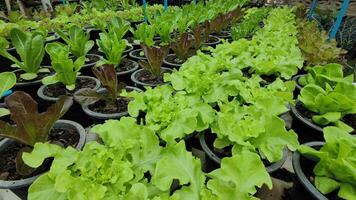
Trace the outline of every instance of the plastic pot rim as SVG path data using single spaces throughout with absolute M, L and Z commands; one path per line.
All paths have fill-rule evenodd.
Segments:
M 174 67 L 178 68 L 182 66 L 182 64 L 172 63 L 168 61 L 167 62 L 167 58 L 172 56 L 176 56 L 176 54 L 168 54 L 166 58 L 165 57 L 163 61 L 164 63 L 165 64 L 171 66 L 174 68 L 176 68 Z
M 82 109 L 86 115 L 87 115 L 93 118 L 105 120 L 108 119 L 112 119 L 119 118 L 123 116 L 128 115 L 128 111 L 119 113 L 106 114 L 93 111 L 90 109 L 89 108 L 89 104 L 83 104 L 85 105 L 81 105 Z M 126 86 L 126 88 L 142 92 L 142 90 L 138 88 L 130 86 Z M 100 93 L 107 91 L 105 88 L 101 88 L 96 91 Z M 80 91 L 79 89 L 77 92 Z
M 139 74 L 137 73 L 146 69 L 140 69 L 131 74 L 131 79 L 134 83 L 139 85 L 142 86 L 146 86 L 155 87 L 159 85 L 164 85 L 169 83 L 167 82 L 165 82 L 161 84 L 151 84 L 142 82 L 136 79 L 136 74 Z M 167 71 L 172 72 L 173 70 L 169 68 L 163 67 L 160 68 L 163 69 Z
M 37 94 L 38 95 L 40 99 L 47 101 L 54 102 L 58 100 L 60 98 L 58 97 L 50 97 L 44 94 L 44 89 L 50 85 L 43 85 L 38 89 Z M 87 76 L 77 76 L 77 78 L 85 78 L 93 80 L 96 82 L 96 86 L 93 88 L 91 88 L 96 90 L 100 88 L 101 84 L 99 80 L 93 77 Z
M 321 133 L 322 134 L 324 129 L 319 126 L 305 119 L 294 105 L 291 105 L 291 109 L 292 113 L 297 119 L 298 120 L 304 124 L 306 124 L 306 125 L 314 130 L 315 130 Z M 302 103 L 297 99 L 295 102 L 295 106 L 298 103 Z
M 292 163 L 293 169 L 296 175 L 297 179 L 301 184 L 314 199 L 321 200 L 328 200 L 314 185 L 310 182 L 304 173 L 301 167 L 300 160 L 300 158 L 301 154 L 297 151 L 295 151 L 292 156 Z M 319 142 L 313 141 L 315 142 L 310 142 L 303 144 L 308 146 L 310 147 L 321 146 L 322 146 L 326 143 L 324 142 Z

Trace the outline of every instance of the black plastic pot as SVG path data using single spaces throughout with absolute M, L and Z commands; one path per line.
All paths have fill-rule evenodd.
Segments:
M 212 35 L 209 35 L 209 38 L 211 38 L 207 40 L 214 40 L 214 42 L 209 42 L 207 41 L 203 43 L 203 46 L 207 46 L 216 47 L 216 45 L 220 44 L 221 42 L 220 38 L 216 36 Z
M 80 71 L 82 75 L 87 76 L 94 76 L 94 74 L 92 72 L 91 68 L 95 66 L 97 62 L 97 61 L 95 62 L 86 63 L 85 66 L 84 64 Z M 96 57 L 97 60 L 98 58 L 98 62 L 100 60 L 103 58 L 99 55 L 95 54 L 87 54 L 87 56 Z
M 323 128 L 302 116 L 302 115 L 294 105 L 291 105 L 291 110 L 294 118 L 292 126 L 292 128 L 298 135 L 298 139 L 300 143 L 304 143 L 314 141 L 324 141 L 323 134 Z M 295 103 L 296 105 L 302 103 L 298 100 L 296 100 Z
M 16 69 L 10 66 L 14 63 L 12 61 L 4 57 L 0 56 L 0 73 L 3 72 L 10 71 L 14 71 L 12 70 Z M 17 55 L 15 47 L 10 47 L 12 48 L 8 48 L 7 51 L 9 53 L 13 56 L 17 58 L 19 58 L 19 56 Z
M 79 123 L 83 126 L 86 127 L 90 125 L 91 125 L 91 121 L 87 118 L 82 116 L 86 116 L 82 109 L 80 104 L 74 102 L 69 111 L 61 118 L 71 120 Z M 48 87 L 47 85 L 43 85 L 38 89 L 37 93 L 40 100 L 40 110 L 43 107 L 47 107 L 49 106 L 58 100 L 58 97 L 50 97 L 44 94 L 44 90 Z M 85 78 L 94 80 L 96 82 L 96 86 L 91 89 L 98 90 L 100 87 L 100 81 L 93 77 L 85 76 L 78 76 L 78 78 Z
M 125 82 L 127 84 L 132 84 L 131 78 L 131 74 L 135 71 L 137 71 L 139 69 L 139 65 L 136 61 L 129 59 L 124 58 L 126 62 L 132 62 L 132 63 L 135 67 L 129 70 L 125 71 L 118 72 L 116 73 L 118 77 L 118 80 L 121 82 Z M 119 67 L 121 66 L 116 66 Z
M 202 148 L 208 157 L 207 161 L 207 165 L 213 165 L 208 167 L 209 169 L 208 168 L 209 171 L 220 166 L 221 160 L 222 159 L 211 150 L 206 141 L 206 133 L 202 132 L 200 133 L 199 134 L 199 141 Z M 284 149 L 283 152 L 283 156 L 281 160 L 266 167 L 266 169 L 268 173 L 272 173 L 276 171 L 282 167 L 285 162 L 287 158 L 287 149 Z
M 27 199 L 28 188 L 41 174 L 21 180 L 9 181 L 0 180 L 0 188 L 3 189 L 9 189 L 18 196 L 22 199 Z M 76 130 L 79 135 L 79 139 L 78 143 L 75 148 L 79 150 L 82 149 L 85 143 L 86 139 L 86 132 L 84 128 L 79 124 L 73 121 L 65 120 L 58 120 L 54 126 L 54 128 L 60 128 L 58 127 L 64 128 L 68 127 L 77 129 Z M 8 146 L 15 141 L 8 139 L 3 139 L 0 143 L 0 152 L 6 148 Z
M 128 114 L 127 110 L 126 112 L 108 114 L 96 112 L 90 109 L 89 106 L 90 105 L 82 105 L 82 108 L 85 114 L 89 116 L 90 116 L 93 121 L 94 124 L 104 123 L 106 121 L 104 120 L 113 119 L 119 119 L 123 116 L 127 116 Z M 139 91 L 143 91 L 138 88 L 129 86 L 126 86 L 126 89 Z M 108 91 L 104 88 L 101 88 L 97 91 L 100 93 L 104 93 Z
M 123 54 L 127 55 L 128 54 L 132 51 L 134 50 L 134 49 L 133 45 L 129 44 L 131 45 L 128 45 L 123 53 Z
M 140 56 L 139 53 L 144 51 L 140 48 L 141 49 L 132 50 L 134 51 L 129 52 L 129 56 L 134 60 L 137 61 L 142 60 L 146 60 L 146 57 L 144 56 Z
M 168 61 L 167 62 L 168 58 L 176 58 L 176 55 L 174 54 L 170 54 L 163 60 L 165 61 L 163 61 L 165 65 L 169 68 L 174 68 L 178 69 L 182 66 L 183 62 L 182 64 L 177 63 L 173 63 Z
M 155 87 L 159 84 L 152 84 L 146 83 L 139 81 L 136 77 L 138 73 L 146 69 L 140 69 L 131 74 L 131 80 L 133 81 L 135 86 L 141 89 L 145 89 L 146 86 Z M 165 70 L 167 72 L 171 72 L 172 70 L 168 68 L 162 67 L 161 66 L 161 70 Z M 162 83 L 165 84 L 169 84 L 167 83 Z
M 294 171 L 296 175 L 296 179 L 292 189 L 291 192 L 291 196 L 293 200 L 307 199 L 324 200 L 328 200 L 328 198 L 326 197 L 320 192 L 318 190 L 309 180 L 303 170 L 303 167 L 305 164 L 301 158 L 301 154 L 297 151 L 293 153 L 292 159 L 292 163 Z M 311 142 L 303 144 L 314 148 L 320 148 L 326 143 L 322 142 Z M 310 160 L 310 158 L 304 157 L 306 161 L 307 160 L 311 162 L 316 164 L 317 161 Z
M 300 74 L 302 75 L 297 75 L 292 78 L 292 80 L 296 82 L 296 87 L 294 91 L 294 95 L 295 99 L 297 95 L 298 96 L 300 92 L 303 87 L 304 86 L 300 85 L 298 81 L 300 80 L 298 79 L 307 75 L 304 74 Z
M 224 30 L 222 31 L 220 32 L 222 33 L 215 33 L 212 35 L 219 37 L 217 38 L 228 40 L 226 39 L 231 39 L 231 32 L 229 31 Z
M 22 82 L 17 82 L 13 88 L 13 90 L 19 90 L 28 93 L 33 98 L 36 100 L 38 99 L 37 92 L 37 91 L 40 87 L 42 85 L 42 81 L 41 79 L 37 79 L 39 80 L 25 82 L 21 83 Z M 14 72 L 23 71 L 20 69 L 19 69 L 12 71 Z M 50 73 L 47 74 L 50 75 Z

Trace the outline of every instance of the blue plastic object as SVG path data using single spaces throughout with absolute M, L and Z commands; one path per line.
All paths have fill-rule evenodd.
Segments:
M 147 4 L 146 0 L 142 0 L 143 8 L 144 17 L 144 21 L 147 22 L 147 13 L 146 12 Z
M 197 0 L 194 0 L 194 4 L 197 4 Z
M 350 2 L 350 0 L 344 0 L 344 1 L 340 10 L 338 14 L 338 16 L 335 23 L 332 28 L 330 32 L 329 39 L 330 40 L 335 39 L 336 35 L 341 24 L 344 16 L 346 12 Z M 312 20 L 312 16 L 317 5 L 318 1 L 319 0 L 313 0 L 313 1 L 310 8 L 307 16 L 309 20 Z
M 340 26 L 343 19 L 344 15 L 346 12 L 350 2 L 350 0 L 344 0 L 343 4 L 342 5 L 341 10 L 340 10 L 336 21 L 333 27 L 332 28 L 332 29 L 329 36 L 329 40 L 334 39 L 335 39 L 337 32 Z
M 3 96 L 0 96 L 0 98 L 5 97 L 6 97 L 12 94 L 14 92 L 11 90 L 9 90 L 5 92 Z
M 313 1 L 310 8 L 307 16 L 309 20 L 312 20 L 312 16 L 317 5 L 318 1 L 319 0 L 313 0 Z
M 168 0 L 164 0 L 164 12 L 167 12 L 168 6 Z

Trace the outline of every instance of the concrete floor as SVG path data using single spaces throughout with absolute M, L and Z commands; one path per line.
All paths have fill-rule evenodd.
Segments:
M 0 200 L 21 200 L 9 190 L 5 189 L 0 189 Z

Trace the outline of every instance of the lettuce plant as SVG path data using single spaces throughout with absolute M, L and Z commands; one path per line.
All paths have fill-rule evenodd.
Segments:
M 99 47 L 99 51 L 103 52 L 105 55 L 105 59 L 97 63 L 98 66 L 105 64 L 112 64 L 116 66 L 120 64 L 121 63 L 122 55 L 125 50 L 127 46 L 127 41 L 123 38 L 127 32 L 130 28 L 130 23 L 126 22 L 119 18 L 113 18 L 111 21 L 110 25 L 108 26 L 108 30 L 103 30 L 103 32 L 99 34 L 100 38 L 100 39 L 96 40 L 96 44 L 97 43 Z
M 163 63 L 164 58 L 168 55 L 169 51 L 169 47 L 168 43 L 170 39 L 170 33 L 171 27 L 167 24 L 161 24 L 165 26 L 158 28 L 160 26 L 148 25 L 147 23 L 143 23 L 136 27 L 134 34 L 135 39 L 140 41 L 143 50 L 147 60 L 140 60 L 139 63 L 142 67 L 149 71 L 153 76 L 157 77 L 161 76 L 161 67 Z M 154 41 L 153 39 L 156 33 L 159 33 L 161 37 L 161 45 L 158 46 L 154 45 Z
M 298 81 L 299 83 L 300 84 L 304 86 L 308 84 L 314 84 L 319 86 L 325 89 L 327 85 L 327 84 L 334 88 L 336 84 L 340 82 L 353 83 L 353 75 L 350 75 L 346 77 L 344 77 L 343 72 L 343 66 L 339 64 L 335 63 L 331 63 L 323 66 L 321 66 L 321 65 L 308 68 L 308 73 L 306 76 L 300 77 Z
M 105 93 L 100 93 L 93 89 L 88 88 L 84 88 L 78 91 L 74 94 L 74 99 L 81 104 L 85 104 L 87 105 L 92 104 L 100 100 L 104 100 L 109 103 L 113 105 L 115 105 L 117 99 L 126 86 L 124 83 L 118 83 L 117 74 L 116 76 L 116 71 L 113 65 L 107 65 L 97 68 L 92 68 L 92 70 L 94 74 L 98 79 L 101 83 L 101 85 L 108 91 Z
M 19 151 L 16 160 L 16 169 L 21 174 L 28 174 L 32 173 L 34 169 L 30 169 L 23 164 L 21 157 L 23 152 L 29 152 L 36 143 L 40 142 L 44 143 L 48 141 L 50 130 L 59 118 L 60 118 L 65 114 L 72 104 L 72 99 L 69 97 L 63 96 L 53 105 L 48 108 L 45 112 L 39 113 L 37 102 L 34 101 L 30 95 L 21 91 L 17 91 L 10 96 L 5 98 L 6 105 L 10 112 L 10 119 L 17 125 L 15 126 L 0 120 L 0 136 L 2 137 L 9 138 L 26 146 Z
M 0 50 L 0 55 L 10 60 L 15 63 L 15 66 L 23 70 L 25 73 L 21 74 L 20 77 L 25 80 L 32 80 L 36 78 L 39 72 L 49 72 L 49 70 L 44 68 L 41 69 L 41 63 L 43 59 L 45 52 L 44 45 L 45 37 L 40 33 L 36 32 L 32 33 L 28 33 L 20 30 L 21 29 L 13 28 L 10 35 L 12 45 L 16 48 L 16 50 L 20 57 L 21 61 L 15 57 L 8 53 L 5 46 L 1 45 Z
M 0 73 L 0 82 L 2 83 L 0 86 L 0 99 L 4 96 L 6 92 L 12 88 L 16 83 L 16 75 L 12 72 L 4 72 Z M 5 108 L 1 108 L 0 106 L 0 117 L 10 114 L 9 110 Z
M 162 86 L 158 86 L 153 89 L 149 88 L 144 92 L 133 91 L 125 96 L 132 97 L 134 99 L 129 103 L 128 108 L 129 114 L 134 117 L 138 116 L 140 112 L 145 113 L 145 121 L 146 125 L 156 131 L 162 139 L 168 142 L 172 142 L 176 139 L 179 139 L 196 131 L 201 131 L 207 129 L 214 119 L 215 112 L 209 104 L 202 102 L 199 96 L 192 95 L 188 95 L 184 92 L 177 92 L 175 93 L 171 86 L 166 85 Z
M 337 43 L 335 40 L 329 41 L 328 38 L 328 34 L 324 31 L 320 31 L 316 23 L 314 22 L 310 22 L 303 20 L 298 20 L 298 40 L 299 46 L 303 53 L 304 58 L 308 65 L 320 65 L 329 63 L 336 62 L 342 57 L 342 55 L 346 53 L 343 49 L 337 47 Z
M 267 16 L 271 8 L 267 8 L 263 7 L 261 8 L 252 8 L 248 10 L 247 9 L 247 13 L 244 17 L 243 21 L 234 26 L 231 30 L 232 39 L 236 41 L 242 38 L 246 38 L 248 36 L 254 34 L 259 28 L 260 30 L 260 24 Z
M 265 26 L 256 32 L 251 41 L 248 41 L 244 39 L 220 45 L 213 51 L 215 57 L 230 57 L 231 61 L 237 63 L 240 69 L 249 69 L 249 73 L 255 73 L 261 75 L 274 75 L 285 79 L 289 79 L 298 72 L 299 69 L 303 67 L 304 60 L 303 59 L 302 53 L 298 46 L 296 20 L 292 9 L 284 7 L 275 9 L 270 12 L 268 17 L 265 21 Z M 284 27 L 283 31 L 280 31 L 280 27 Z
M 58 29 L 57 28 L 56 32 L 66 43 L 70 48 L 70 52 L 77 58 L 81 57 L 85 57 L 89 51 L 93 48 L 94 44 L 94 41 L 90 40 L 90 33 L 85 32 L 84 30 L 75 25 L 74 25 L 68 29 L 68 34 Z
M 315 187 L 323 194 L 328 194 L 334 191 L 338 190 L 337 196 L 343 199 L 352 200 L 356 195 L 356 179 L 355 175 L 356 165 L 356 138 L 351 135 L 347 132 L 336 127 L 327 127 L 323 130 L 326 143 L 322 146 L 320 150 L 317 150 L 308 146 L 303 145 L 297 150 L 301 153 L 309 157 L 314 157 L 317 161 L 313 171 L 315 175 L 314 182 Z
M 333 88 L 327 83 L 325 83 L 325 89 L 317 85 L 313 84 L 309 84 L 304 87 L 303 88 L 298 98 L 301 102 L 305 108 L 315 113 L 312 117 L 313 122 L 319 125 L 326 126 L 330 124 L 333 124 L 348 131 L 352 131 L 352 128 L 345 124 L 340 120 L 347 114 L 356 114 L 356 86 L 351 83 L 344 82 L 340 82 Z
M 59 82 L 65 85 L 68 90 L 74 90 L 77 77 L 78 74 L 85 62 L 85 57 L 80 57 L 73 61 L 70 57 L 69 50 L 69 46 L 64 45 L 60 43 L 56 42 L 57 43 L 50 43 L 46 45 L 46 52 L 50 55 L 52 67 L 55 71 L 55 75 L 45 77 L 42 81 L 43 84 L 48 85 L 54 84 Z
M 29 188 L 29 200 L 38 200 L 47 199 L 49 194 L 54 199 L 91 199 L 96 200 L 103 199 L 148 200 L 153 199 L 162 200 L 175 199 L 206 200 L 210 199 L 223 200 L 227 198 L 238 199 L 252 199 L 257 187 L 261 187 L 265 183 L 270 189 L 273 184 L 261 161 L 256 154 L 247 151 L 230 158 L 223 159 L 221 168 L 206 175 L 201 169 L 201 162 L 185 149 L 184 140 L 164 147 L 159 146 L 159 140 L 154 131 L 145 126 L 137 125 L 134 118 L 123 117 L 119 120 L 109 120 L 104 124 L 95 126 L 92 131 L 98 134 L 102 140 L 102 144 L 91 142 L 85 146 L 82 151 L 78 151 L 73 148 L 61 149 L 57 145 L 37 143 L 32 153 L 24 153 L 23 159 L 30 167 L 39 167 L 47 157 L 55 157 L 49 172 L 40 176 Z M 253 173 L 247 173 L 243 170 L 251 167 L 255 168 Z M 46 190 L 43 190 L 43 185 L 46 185 Z M 174 187 L 175 183 L 178 183 L 178 187 Z
M 292 151 L 296 149 L 298 145 L 297 135 L 293 130 L 287 131 L 283 120 L 276 116 L 284 110 L 279 109 L 280 105 L 274 103 L 272 98 L 268 102 L 267 98 L 266 101 L 257 102 L 255 105 L 242 105 L 235 100 L 228 103 L 222 104 L 219 105 L 220 111 L 218 114 L 212 127 L 212 132 L 217 134 L 217 138 L 214 143 L 214 146 L 218 148 L 223 148 L 227 146 L 232 146 L 232 154 L 234 155 L 243 150 L 248 150 L 260 153 L 261 158 L 266 159 L 271 163 L 278 161 L 283 157 L 283 148 L 287 147 Z

